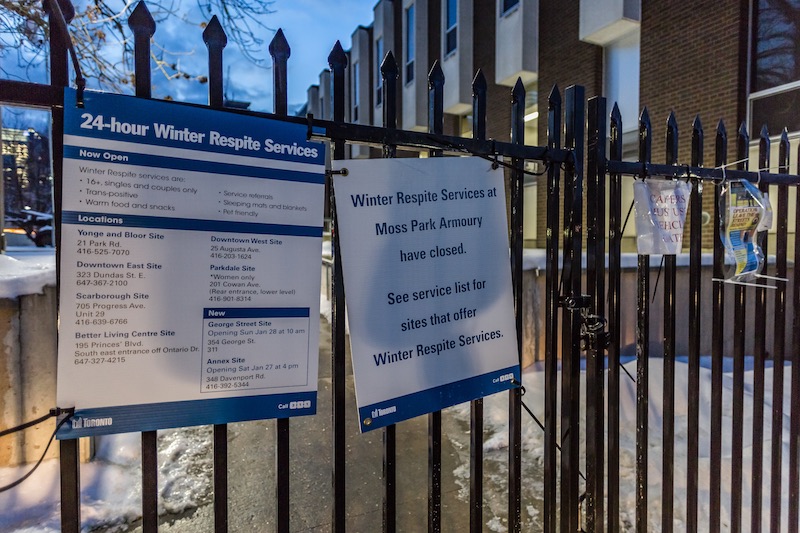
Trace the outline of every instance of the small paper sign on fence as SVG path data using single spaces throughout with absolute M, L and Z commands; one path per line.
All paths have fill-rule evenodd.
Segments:
M 650 180 L 634 182 L 634 199 L 636 215 L 637 243 L 638 253 L 643 255 L 656 254 L 674 255 L 681 252 L 690 185 L 686 182 L 665 180 Z
M 770 228 L 772 220 L 771 208 L 757 187 L 746 180 L 728 180 L 723 185 L 720 197 L 721 210 L 724 214 L 721 231 L 721 237 L 726 253 L 726 279 L 737 281 L 751 281 L 761 269 L 764 259 L 764 253 L 758 244 L 756 236 L 759 231 L 766 231 Z

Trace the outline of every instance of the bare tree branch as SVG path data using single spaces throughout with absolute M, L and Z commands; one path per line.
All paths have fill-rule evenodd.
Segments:
M 127 20 L 138 0 L 74 0 L 76 14 L 69 26 L 72 41 L 80 61 L 84 76 L 91 86 L 117 92 L 130 92 L 134 82 L 132 34 L 127 25 Z M 169 20 L 171 29 L 176 24 L 184 28 L 172 31 L 200 32 L 212 15 L 217 14 L 226 32 L 230 43 L 236 46 L 245 57 L 256 66 L 265 67 L 269 64 L 266 44 L 262 35 L 272 33 L 265 20 L 273 12 L 271 0 L 149 0 L 147 6 L 157 25 Z M 42 6 L 42 0 L 0 0 L 0 72 L 5 77 L 20 79 L 31 79 L 46 66 L 48 21 Z M 160 36 L 158 30 L 151 44 L 154 72 L 160 73 L 166 80 L 183 79 L 204 83 L 208 80 L 205 75 L 182 66 L 181 58 L 197 51 L 178 51 L 165 44 L 170 39 Z

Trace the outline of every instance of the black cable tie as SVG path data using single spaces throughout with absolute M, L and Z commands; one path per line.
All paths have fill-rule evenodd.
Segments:
M 76 93 L 76 106 L 79 108 L 84 108 L 84 93 L 86 82 L 84 78 L 78 74 L 76 77 L 77 90 Z
M 343 169 L 337 170 L 329 170 L 325 173 L 329 175 L 327 176 L 338 175 L 347 176 L 349 173 L 348 169 L 345 167 L 341 168 Z
M 308 140 L 312 139 L 313 135 L 313 125 L 314 117 L 312 113 L 307 113 L 306 117 L 307 121 L 307 140 Z

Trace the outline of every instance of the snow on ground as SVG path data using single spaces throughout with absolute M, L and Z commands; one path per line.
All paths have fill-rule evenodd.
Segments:
M 662 502 L 661 492 L 663 401 L 663 359 L 650 359 L 649 364 L 649 426 L 648 473 L 649 527 L 655 531 L 660 531 Z M 620 473 L 621 523 L 632 531 L 635 521 L 635 473 L 636 384 L 622 372 L 620 402 Z M 496 394 L 486 399 L 484 404 L 486 437 L 484 447 L 490 479 L 486 480 L 486 492 L 504 493 L 507 482 L 507 457 L 508 435 L 507 418 L 508 400 L 506 394 Z M 541 530 L 542 512 L 544 435 L 536 423 L 523 411 L 523 501 L 527 507 L 527 526 L 532 530 Z M 679 361 L 676 365 L 674 500 L 674 526 L 676 531 L 685 530 L 688 381 L 688 365 Z M 700 530 L 707 529 L 709 513 L 710 432 L 711 374 L 706 357 L 700 376 L 699 509 Z M 732 373 L 727 371 L 723 381 L 722 529 L 727 531 L 730 521 Z M 744 455 L 743 466 L 742 523 L 749 524 L 752 492 L 752 447 L 753 371 L 747 371 L 745 377 Z M 767 368 L 765 373 L 764 434 L 764 469 L 759 479 L 763 487 L 762 506 L 763 528 L 768 530 L 771 445 L 772 368 Z M 530 367 L 523 374 L 523 383 L 527 392 L 523 400 L 541 421 L 544 417 L 544 371 Z M 788 459 L 791 368 L 787 366 L 784 379 L 783 468 L 783 487 L 788 487 Z M 468 451 L 469 405 L 462 405 L 449 410 L 460 422 L 463 432 L 449 432 L 448 437 L 463 441 L 457 448 Z M 458 468 L 455 473 L 463 488 L 461 497 L 468 498 L 469 468 Z M 787 524 L 788 510 L 787 491 L 782 492 L 783 525 Z M 505 526 L 491 518 L 490 524 L 492 531 L 505 531 Z M 585 374 L 581 374 L 582 409 L 585 409 Z M 504 515 L 505 501 L 490 505 Z M 625 364 L 632 376 L 636 374 L 636 362 Z M 585 430 L 585 412 L 581 412 L 581 429 Z M 581 446 L 585 446 L 585 434 L 581 433 Z M 585 455 L 580 468 L 585 472 Z
M 141 516 L 140 433 L 98 437 L 96 460 L 81 467 L 83 529 L 133 522 Z M 206 426 L 159 432 L 159 468 L 160 512 L 178 513 L 211 502 L 212 478 L 211 433 Z M 59 531 L 59 476 L 57 460 L 47 461 L 25 482 L 12 491 L 0 494 L 0 533 L 51 533 Z M 491 531 L 505 532 L 508 430 L 506 394 L 497 394 L 485 399 L 485 490 L 488 507 L 487 526 Z M 663 359 L 650 359 L 648 490 L 650 527 L 659 531 L 661 518 L 661 440 L 663 416 Z M 635 515 L 635 443 L 636 385 L 622 373 L 620 400 L 621 433 L 620 486 L 622 523 L 631 530 Z M 526 529 L 541 530 L 542 512 L 544 436 L 537 424 L 523 413 L 523 498 Z M 675 434 L 675 530 L 685 529 L 688 367 L 683 360 L 676 365 Z M 54 256 L 28 257 L 22 262 L 0 254 L 0 295 L 10 297 L 41 291 L 43 285 L 54 283 Z M 700 378 L 700 530 L 707 528 L 709 508 L 710 360 L 704 357 Z M 469 467 L 469 404 L 447 409 L 446 433 L 464 458 L 454 473 L 462 485 L 461 498 L 468 499 Z M 723 401 L 723 442 L 722 473 L 723 530 L 727 530 L 730 514 L 732 377 L 730 359 L 726 359 Z M 752 433 L 752 359 L 746 372 L 743 489 L 743 524 L 750 524 Z M 764 412 L 764 471 L 762 476 L 764 529 L 768 527 L 771 441 L 772 369 L 767 367 Z M 543 421 L 544 372 L 532 366 L 522 374 L 526 389 L 525 402 Z M 788 487 L 788 454 L 791 369 L 787 367 L 784 386 L 783 463 L 783 486 Z M 21 477 L 31 466 L 0 469 L 0 486 Z M 330 302 L 321 295 L 321 314 L 330 320 Z M 785 490 L 782 498 L 783 524 L 787 523 L 788 498 Z M 630 375 L 635 375 L 636 361 L 625 364 Z M 539 257 L 531 257 L 527 268 L 537 268 Z M 585 374 L 582 374 L 582 395 L 585 391 Z M 585 412 L 580 423 L 585 428 Z
M 141 436 L 137 433 L 98 437 L 95 461 L 81 465 L 81 511 L 82 525 L 84 532 L 100 526 L 123 525 L 141 518 Z M 212 471 L 211 432 L 207 426 L 159 431 L 158 475 L 160 498 L 160 513 L 177 513 L 212 502 Z M 0 494 L 0 533 L 56 533 L 60 531 L 59 461 L 55 459 L 44 462 L 30 478 L 14 489 Z M 29 470 L 31 465 L 13 468 L 0 468 L 0 485 L 4 485 L 17 479 Z

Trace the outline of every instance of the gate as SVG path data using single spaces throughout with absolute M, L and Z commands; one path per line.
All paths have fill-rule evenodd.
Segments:
M 788 281 L 789 188 L 798 186 L 800 178 L 789 174 L 790 144 L 785 130 L 781 137 L 778 172 L 747 170 L 750 141 L 744 124 L 736 133 L 737 159 L 728 167 L 726 127 L 720 122 L 715 133 L 715 168 L 703 167 L 704 136 L 699 117 L 692 123 L 690 164 L 677 163 L 678 128 L 673 115 L 666 124 L 665 164 L 652 164 L 653 131 L 646 109 L 639 119 L 639 161 L 622 161 L 622 119 L 616 105 L 609 114 L 604 97 L 586 99 L 581 86 L 552 90 L 549 100 L 547 146 L 524 145 L 525 90 L 520 81 L 511 92 L 512 124 L 509 142 L 486 139 L 486 81 L 479 70 L 473 82 L 472 139 L 443 135 L 444 75 L 436 62 L 429 75 L 429 133 L 398 130 L 396 113 L 398 68 L 390 52 L 382 63 L 383 127 L 349 124 L 344 121 L 347 57 L 338 42 L 328 58 L 332 73 L 333 119 L 287 117 L 286 66 L 291 51 L 280 30 L 269 47 L 273 59 L 275 115 L 238 110 L 233 112 L 306 124 L 310 137 L 331 141 L 333 159 L 344 159 L 346 142 L 377 146 L 387 158 L 396 157 L 398 148 L 428 152 L 432 156 L 473 154 L 506 166 L 510 185 L 510 247 L 518 345 L 522 345 L 523 252 L 522 223 L 524 162 L 544 163 L 547 199 L 544 403 L 531 408 L 523 403 L 523 386 L 508 394 L 508 530 L 541 529 L 550 532 L 648 530 L 655 526 L 671 532 L 677 518 L 688 531 L 761 530 L 766 508 L 770 530 L 797 532 L 800 495 L 800 372 L 791 372 L 791 410 L 784 412 L 784 361 L 796 362 L 800 345 L 800 286 L 796 267 Z M 664 255 L 662 268 L 652 269 L 650 256 L 638 255 L 636 265 L 635 377 L 625 369 L 622 349 L 623 307 L 633 305 L 623 297 L 623 180 L 685 180 L 691 185 L 687 309 L 679 308 L 677 256 Z M 719 185 L 730 178 L 757 182 L 762 192 L 777 187 L 775 257 L 760 273 L 778 278 L 770 288 L 763 277 L 752 286 L 723 283 L 724 273 L 724 252 L 720 235 Z M 63 144 L 63 88 L 69 85 L 66 24 L 73 9 L 67 1 L 47 0 L 51 23 L 51 85 L 1 81 L 0 102 L 52 110 L 56 221 L 60 221 Z M 345 496 L 348 444 L 345 435 L 345 299 L 337 240 L 334 236 L 332 299 L 332 531 L 345 531 L 348 507 Z M 649 364 L 657 358 L 663 362 L 662 479 L 660 525 L 649 516 L 648 455 L 656 438 L 648 432 L 650 389 Z M 469 530 L 484 531 L 484 400 L 475 400 L 470 407 Z M 523 428 L 534 421 L 543 432 L 543 519 L 534 522 L 524 514 L 523 485 L 540 482 L 523 477 Z M 621 496 L 621 391 L 627 379 L 635 381 L 634 511 L 630 520 Z M 276 420 L 276 530 L 290 532 L 290 488 L 292 465 L 301 469 L 302 459 L 290 456 L 291 421 Z M 80 532 L 80 481 L 77 440 L 60 441 L 62 531 Z M 428 414 L 428 531 L 448 529 L 442 522 L 442 413 Z M 398 467 L 397 426 L 383 431 L 383 530 L 391 532 L 398 529 L 397 492 Z M 136 96 L 150 98 L 149 42 L 156 25 L 141 2 L 127 21 L 135 38 Z M 144 432 L 142 438 L 143 531 L 158 530 L 156 432 Z M 228 531 L 227 426 L 214 426 L 214 530 Z M 209 107 L 223 109 L 222 50 L 227 39 L 215 17 L 202 34 L 209 50 Z M 676 392 L 687 394 L 685 509 L 676 507 Z M 712 328 L 709 447 L 701 455 L 701 339 Z M 713 272 L 702 271 L 702 194 L 713 194 Z M 686 390 L 676 389 L 677 314 L 688 316 L 688 376 Z M 747 320 L 753 321 L 753 424 L 745 429 L 745 340 Z M 724 434 L 723 397 L 726 358 L 733 366 L 731 383 L 730 470 L 722 468 Z M 770 439 L 764 432 L 765 364 L 769 357 L 774 365 Z M 758 169 L 769 168 L 770 137 L 765 127 L 759 138 Z M 702 287 L 712 286 L 711 323 L 702 323 Z M 771 480 L 768 488 L 760 486 L 766 440 L 769 444 Z M 745 430 L 752 432 L 752 473 L 744 470 Z M 726 355 L 723 326 L 733 319 L 733 353 Z M 658 321 L 664 348 L 657 354 L 651 347 L 651 330 Z M 723 502 L 723 473 L 730 475 L 730 502 Z M 742 501 L 746 474 L 752 481 L 751 502 Z M 788 457 L 784 457 L 783 425 L 789 423 Z M 655 291 L 664 299 L 663 311 L 652 304 Z M 701 461 L 707 462 L 708 482 L 700 481 Z M 744 504 L 750 503 L 750 524 L 743 524 Z M 766 251 L 771 237 L 763 232 L 758 243 Z M 791 318 L 791 352 L 786 351 L 787 327 Z M 772 302 L 774 320 L 767 322 L 767 302 Z M 707 509 L 708 523 L 700 521 L 700 508 Z M 800 248 L 795 243 L 794 264 L 800 263 Z M 655 272 L 662 280 L 660 288 L 650 281 Z M 772 345 L 767 349 L 767 327 L 772 328 Z M 331 193 L 331 214 L 335 229 L 336 211 Z M 585 403 L 582 407 L 581 388 L 585 378 Z M 79 90 L 83 82 L 75 61 Z M 780 474 L 788 470 L 788 486 Z

